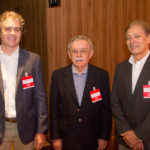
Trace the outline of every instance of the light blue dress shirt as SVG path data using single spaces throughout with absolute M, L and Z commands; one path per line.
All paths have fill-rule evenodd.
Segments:
M 88 66 L 87 66 L 82 74 L 78 74 L 75 69 L 74 65 L 72 65 L 72 70 L 74 83 L 77 96 L 79 105 L 81 106 L 82 99 L 85 85 L 86 81 L 87 75 Z

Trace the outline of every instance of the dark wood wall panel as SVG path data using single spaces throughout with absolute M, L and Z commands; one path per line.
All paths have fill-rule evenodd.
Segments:
M 47 52 L 47 42 L 46 25 L 47 27 L 46 20 L 46 0 L 1 0 L 0 5 L 0 13 L 1 13 L 6 10 L 14 10 L 19 13 L 23 16 L 26 22 L 25 25 L 25 34 L 22 38 L 21 43 L 21 47 L 23 47 L 29 50 L 37 53 L 40 54 L 42 60 L 44 71 L 45 78 L 46 82 L 46 86 L 48 86 L 48 75 Z
M 150 23 L 149 11 L 150 1 L 148 0 L 88 0 L 61 0 L 61 7 L 54 7 L 48 8 L 47 13 L 47 21 L 48 53 L 49 75 L 54 70 L 63 66 L 68 65 L 69 61 L 67 54 L 67 45 L 69 40 L 73 37 L 77 35 L 81 35 L 82 34 L 87 36 L 93 41 L 94 47 L 94 55 L 91 61 L 91 63 L 103 68 L 109 71 L 111 84 L 112 84 L 113 76 L 116 64 L 128 58 L 129 57 L 129 53 L 126 47 L 125 40 L 125 29 L 128 23 L 136 19 L 143 19 Z

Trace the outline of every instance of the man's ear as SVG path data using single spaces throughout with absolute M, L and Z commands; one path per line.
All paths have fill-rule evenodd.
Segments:
M 25 31 L 24 32 L 24 27 L 22 27 L 22 31 L 21 29 L 22 35 L 23 35 Z
M 150 45 L 150 35 L 148 35 L 148 41 Z
M 68 55 L 71 60 L 71 55 L 69 49 L 68 51 Z
M 90 50 L 90 60 L 92 58 L 93 54 L 94 51 L 92 50 Z

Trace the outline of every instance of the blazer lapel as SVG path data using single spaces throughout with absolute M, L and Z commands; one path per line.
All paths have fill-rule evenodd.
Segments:
M 16 82 L 16 92 L 18 87 L 18 86 L 20 79 L 21 79 L 24 66 L 23 63 L 24 65 L 24 59 L 23 52 L 20 48 L 19 52 L 19 56 L 18 65 L 17 73 Z
M 1 68 L 1 63 L 0 66 L 0 89 L 2 96 L 4 102 L 4 92 L 3 81 Z
M 63 82 L 64 80 L 64 85 L 66 85 L 67 90 L 68 88 L 69 94 L 70 92 L 72 96 L 74 101 L 75 101 L 75 104 L 76 102 L 79 106 L 78 101 L 78 99 L 76 93 L 74 84 L 72 72 L 72 67 L 70 66 L 72 65 L 68 66 L 68 69 L 67 67 L 64 73 L 64 78 Z
M 88 68 L 87 77 L 84 90 L 82 99 L 81 106 L 85 103 L 86 99 L 86 95 L 89 94 L 89 90 L 93 88 L 91 87 L 93 86 L 95 81 L 94 77 L 95 77 L 94 73 L 92 69 L 92 66 L 89 64 Z
M 142 85 L 147 84 L 148 86 L 148 81 L 147 81 L 150 74 L 150 56 L 149 56 L 146 61 L 141 72 L 137 81 L 133 95 L 137 95 L 134 93 L 138 93 L 137 92 L 141 86 Z
M 127 89 L 126 87 L 127 93 L 130 95 L 127 97 L 132 97 L 132 65 L 128 62 L 128 63 L 126 67 L 124 75 L 125 75 L 124 79 L 126 79 L 125 82 Z

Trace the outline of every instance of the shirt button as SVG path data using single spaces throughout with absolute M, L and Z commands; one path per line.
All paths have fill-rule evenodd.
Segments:
M 80 119 L 79 117 L 78 122 L 81 123 L 82 121 L 81 117 Z

